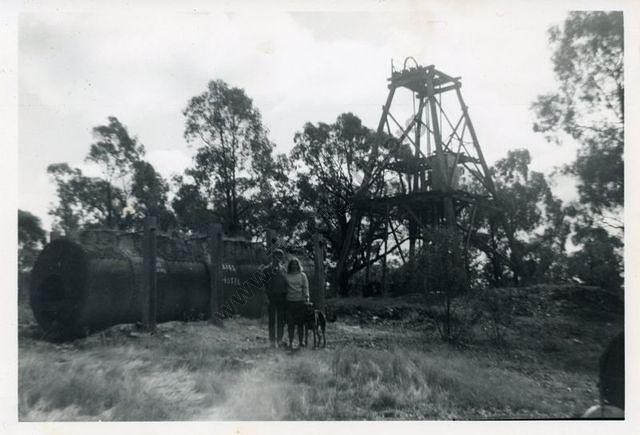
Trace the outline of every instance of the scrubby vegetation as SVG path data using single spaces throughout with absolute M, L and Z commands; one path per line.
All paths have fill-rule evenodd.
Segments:
M 491 326 L 492 310 L 475 305 L 481 316 L 458 343 L 443 343 L 437 331 L 437 307 L 418 294 L 400 298 L 344 298 L 331 300 L 329 308 L 338 319 L 328 327 L 328 348 L 295 352 L 268 348 L 265 320 L 231 319 L 222 331 L 206 322 L 173 322 L 161 324 L 156 335 L 141 334 L 134 325 L 122 325 L 71 343 L 52 343 L 38 340 L 38 328 L 25 305 L 20 314 L 19 412 L 21 420 L 200 420 L 239 419 L 258 420 L 395 419 L 561 418 L 577 416 L 597 401 L 597 360 L 608 340 L 622 328 L 622 313 L 616 301 L 602 302 L 603 291 L 597 288 L 540 286 L 527 288 L 497 290 L 510 310 L 511 322 L 501 325 L 501 346 L 496 346 L 492 335 L 483 329 Z

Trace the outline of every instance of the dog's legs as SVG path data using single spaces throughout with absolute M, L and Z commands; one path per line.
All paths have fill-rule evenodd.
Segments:
M 323 325 L 321 327 L 322 334 L 322 338 L 323 344 L 322 346 L 323 348 L 326 347 L 326 335 L 325 331 L 326 327 L 327 326 Z
M 314 348 L 315 348 L 319 347 L 320 343 L 320 338 L 318 329 L 320 324 L 319 323 L 320 318 L 319 320 L 318 310 L 314 311 Z
M 314 324 L 313 333 L 313 344 L 314 350 L 317 346 L 317 339 L 316 328 Z

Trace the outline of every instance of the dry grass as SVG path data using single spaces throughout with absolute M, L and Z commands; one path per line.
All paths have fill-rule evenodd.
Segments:
M 575 394 L 567 391 L 564 384 L 593 382 L 584 378 L 566 379 L 550 394 L 550 388 L 493 357 L 459 350 L 442 345 L 424 351 L 413 341 L 402 344 L 402 336 L 389 331 L 379 331 L 380 340 L 395 336 L 393 348 L 377 340 L 377 330 L 362 328 L 355 334 L 354 328 L 336 322 L 329 330 L 332 348 L 295 352 L 267 349 L 265 327 L 256 321 L 233 319 L 223 331 L 203 322 L 164 324 L 157 336 L 129 337 L 126 331 L 113 331 L 64 345 L 21 339 L 19 377 L 20 387 L 19 413 L 21 420 L 227 420 L 422 419 L 452 419 L 518 417 L 565 417 L 573 415 L 583 406 L 570 401 Z M 348 346 L 334 344 L 352 339 Z
M 297 352 L 269 349 L 267 343 L 265 320 L 233 319 L 221 330 L 205 322 L 172 322 L 160 325 L 157 335 L 138 334 L 131 325 L 123 325 L 67 344 L 45 342 L 27 307 L 19 306 L 19 416 L 22 421 L 61 420 L 105 420 L 128 421 L 161 420 L 269 420 L 556 418 L 575 417 L 597 401 L 596 367 L 603 346 L 622 325 L 621 316 L 586 322 L 578 316 L 550 315 L 546 312 L 518 317 L 508 332 L 508 345 L 498 349 L 478 331 L 464 348 L 441 343 L 422 307 L 414 301 L 381 299 L 342 301 L 344 312 L 355 311 L 328 325 L 328 348 L 316 351 L 307 349 Z

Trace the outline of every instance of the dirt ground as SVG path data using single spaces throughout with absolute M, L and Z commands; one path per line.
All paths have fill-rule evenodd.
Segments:
M 205 322 L 170 322 L 159 325 L 156 334 L 141 333 L 134 325 L 120 325 L 82 339 L 60 344 L 42 340 L 27 306 L 20 307 L 19 354 L 19 414 L 21 421 L 65 420 L 323 420 L 542 418 L 573 418 L 597 402 L 597 360 L 608 340 L 623 327 L 620 315 L 610 315 L 590 321 L 567 315 L 519 316 L 509 330 L 505 343 L 498 346 L 477 330 L 467 342 L 455 344 L 443 343 L 420 303 L 407 299 L 355 299 L 333 302 L 331 308 L 337 315 L 337 321 L 327 324 L 327 348 L 293 350 L 269 348 L 265 319 L 253 320 L 236 317 L 227 321 L 222 329 Z

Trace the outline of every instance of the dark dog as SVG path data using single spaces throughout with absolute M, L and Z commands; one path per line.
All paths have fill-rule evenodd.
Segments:
M 311 329 L 312 333 L 313 331 L 314 349 L 320 345 L 320 341 L 322 340 L 322 347 L 326 347 L 326 337 L 325 333 L 326 329 L 326 315 L 320 310 L 315 308 L 314 304 L 309 304 L 306 308 L 304 320 L 304 345 L 307 346 L 308 342 L 308 333 Z

